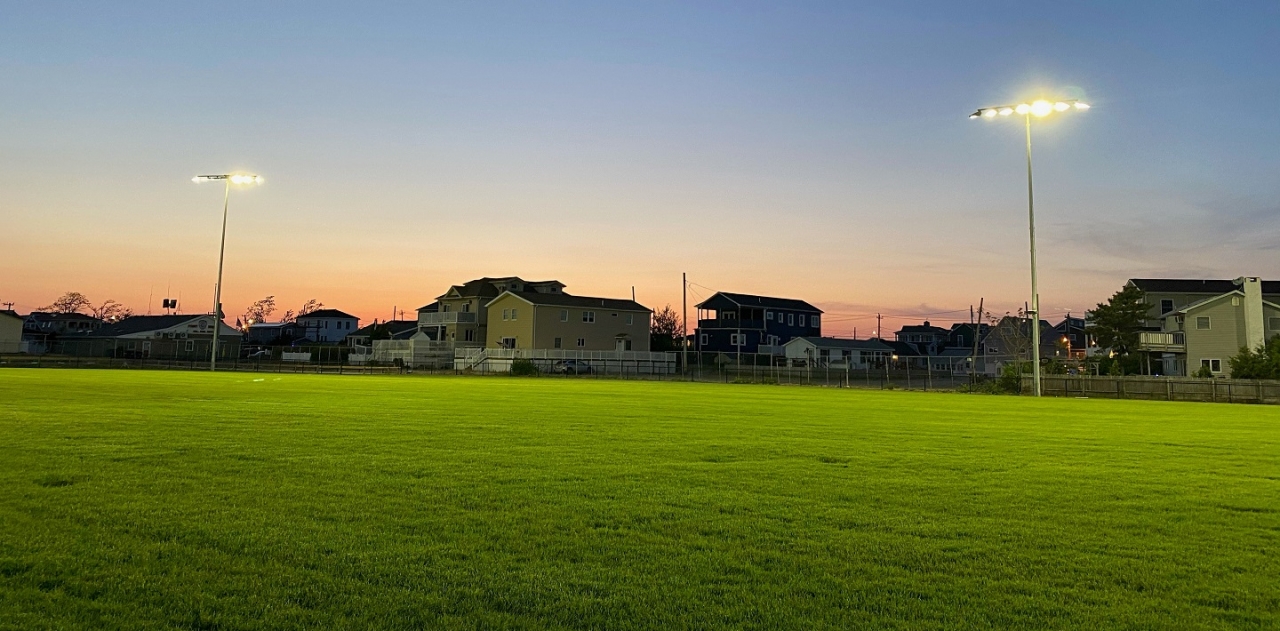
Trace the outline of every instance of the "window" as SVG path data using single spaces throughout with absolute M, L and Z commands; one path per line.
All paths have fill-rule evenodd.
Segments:
M 517 320 L 517 309 L 512 307 L 511 312 L 511 320 Z
M 1198 316 L 1196 319 L 1196 328 L 1199 330 L 1211 330 L 1211 321 L 1209 316 Z
M 1280 331 L 1280 317 L 1273 317 L 1269 319 L 1269 327 L 1271 330 Z
M 798 325 L 802 327 L 806 326 L 806 317 L 803 313 L 798 316 Z
M 700 346 L 705 346 L 709 344 L 708 334 L 700 334 L 699 338 L 699 342 Z
M 634 315 L 632 314 L 627 314 L 626 319 L 626 324 L 629 325 L 633 325 L 634 323 Z
M 466 329 L 464 332 L 464 341 L 474 341 L 475 333 L 474 329 Z
M 618 313 L 611 313 L 611 317 L 617 317 L 618 315 Z
M 510 309 L 504 309 L 502 313 L 502 321 L 506 321 L 510 319 Z
M 585 323 L 594 323 L 595 319 L 595 312 L 591 311 L 582 311 L 582 321 Z
M 810 318 L 810 326 L 815 328 L 819 326 L 819 316 L 813 314 Z
M 1170 312 L 1174 310 L 1174 304 L 1173 300 L 1164 299 L 1160 301 L 1160 313 L 1165 314 Z
M 787 313 L 787 323 L 789 326 L 794 324 L 794 314 L 789 313 L 788 315 Z
M 471 303 L 469 302 L 462 304 L 462 313 L 466 313 L 470 312 L 470 309 Z
M 586 343 L 586 342 L 585 338 L 577 338 L 577 346 L 580 347 L 585 347 Z
M 561 310 L 560 313 L 560 321 L 563 322 L 567 322 L 568 320 L 568 311 L 566 310 Z
M 187 341 L 185 346 L 185 350 L 189 352 L 194 351 L 194 341 Z
M 765 316 L 766 321 L 773 321 L 774 319 L 774 312 L 770 311 L 766 311 Z
M 553 347 L 557 349 L 563 348 L 562 347 L 562 338 L 558 337 L 556 337 L 553 341 Z
M 501 340 L 501 344 L 503 348 L 510 349 L 514 349 L 516 346 L 516 338 L 510 337 L 502 337 Z
M 1212 373 L 1217 373 L 1221 372 L 1221 359 L 1201 359 L 1201 367 L 1208 367 Z

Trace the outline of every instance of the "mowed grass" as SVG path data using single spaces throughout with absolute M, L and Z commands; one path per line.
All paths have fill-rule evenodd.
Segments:
M 1000 628 L 1275 629 L 1280 617 L 1280 408 L 1257 406 L 1001 397 L 762 386 L 551 379 L 321 376 L 11 369 L 0 371 L 0 628 L 374 629 L 467 628 Z

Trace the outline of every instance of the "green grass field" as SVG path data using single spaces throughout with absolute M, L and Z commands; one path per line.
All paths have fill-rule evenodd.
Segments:
M 387 628 L 849 628 L 1276 629 L 1280 616 L 1280 408 L 1257 406 L 1027 398 L 762 386 L 558 379 L 319 376 L 13 369 L 0 371 L 0 629 L 139 628 L 242 629 Z

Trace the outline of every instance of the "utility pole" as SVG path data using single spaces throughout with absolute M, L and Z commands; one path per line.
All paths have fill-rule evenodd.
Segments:
M 973 354 L 971 358 L 972 363 L 971 372 L 972 381 L 976 386 L 977 378 L 977 357 L 979 345 L 979 334 L 982 320 L 982 316 L 984 304 L 984 298 L 980 297 L 980 302 L 977 313 L 976 319 L 973 330 Z
M 687 361 L 688 357 L 688 343 L 687 339 L 688 335 L 687 318 L 687 273 L 682 273 L 682 329 L 681 333 L 682 351 L 682 368 L 686 375 L 689 374 Z
M 881 328 L 881 314 L 878 312 L 876 316 L 877 320 L 876 339 L 883 339 Z

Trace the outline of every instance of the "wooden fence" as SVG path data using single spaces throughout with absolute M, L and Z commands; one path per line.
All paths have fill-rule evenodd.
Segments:
M 1049 396 L 1183 401 L 1280 404 L 1280 381 L 1221 379 L 1207 379 L 1180 377 L 1123 377 L 1042 375 L 1042 395 Z M 1024 394 L 1032 390 L 1031 377 L 1024 377 L 1022 386 Z

